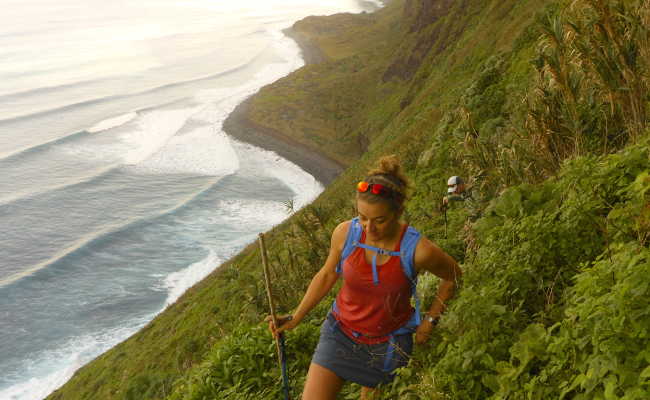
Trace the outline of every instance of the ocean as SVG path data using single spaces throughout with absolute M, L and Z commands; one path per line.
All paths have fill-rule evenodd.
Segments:
M 231 139 L 220 126 L 235 106 L 262 87 L 304 65 L 298 46 L 281 32 L 304 16 L 369 11 L 381 5 L 381 1 L 335 0 L 320 3 L 308 0 L 143 0 L 136 2 L 110 2 L 102 0 L 0 0 L 3 10 L 0 14 L 0 400 L 40 400 L 67 381 L 78 368 L 134 333 L 195 284 L 265 231 L 287 218 L 289 202 L 297 209 L 314 199 L 324 189 L 320 182 L 296 165 L 271 152 Z

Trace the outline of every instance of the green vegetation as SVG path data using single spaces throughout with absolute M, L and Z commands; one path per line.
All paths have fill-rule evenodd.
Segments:
M 649 43 L 650 3 L 642 0 L 580 0 L 555 2 L 526 0 L 394 0 L 374 14 L 308 18 L 294 28 L 318 48 L 325 61 L 308 66 L 261 90 L 252 102 L 249 119 L 348 164 L 349 168 L 312 204 L 299 211 L 266 235 L 278 304 L 287 312 L 296 306 L 310 279 L 325 260 L 333 227 L 355 214 L 351 189 L 372 162 L 384 154 L 398 153 L 414 183 L 406 216 L 408 221 L 463 263 L 464 281 L 429 344 L 417 348 L 413 361 L 382 394 L 387 399 L 650 399 L 650 138 L 648 126 L 650 47 Z M 140 332 L 85 367 L 49 399 L 280 399 L 280 374 L 271 337 L 261 322 L 267 311 L 258 251 L 254 243 L 188 292 Z M 322 321 L 331 303 L 331 295 L 287 339 L 294 396 L 299 394 Z M 477 209 L 449 210 L 447 233 L 437 205 L 444 192 L 447 175 L 467 176 L 478 198 Z M 429 305 L 437 280 L 426 276 L 420 283 L 424 303 Z M 340 398 L 358 398 L 359 386 L 347 385 Z

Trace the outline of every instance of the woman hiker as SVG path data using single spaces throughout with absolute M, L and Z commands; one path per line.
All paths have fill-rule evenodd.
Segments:
M 378 168 L 369 171 L 367 178 L 357 184 L 356 203 L 358 217 L 338 225 L 332 233 L 330 252 L 324 265 L 312 280 L 301 302 L 293 315 L 279 318 L 277 330 L 269 321 L 270 330 L 275 334 L 295 328 L 303 319 L 329 292 L 339 277 L 343 277 L 343 284 L 321 330 L 320 338 L 308 372 L 302 396 L 303 400 L 335 399 L 346 380 L 362 385 L 361 399 L 372 399 L 378 391 L 377 385 L 391 382 L 395 369 L 406 365 L 412 352 L 414 332 L 416 344 L 426 343 L 445 306 L 445 302 L 452 297 L 461 272 L 455 260 L 414 229 L 401 221 L 408 183 L 395 156 L 381 158 Z M 416 275 L 428 271 L 441 278 L 436 297 L 429 309 L 421 318 L 415 290 Z M 411 295 L 416 297 L 416 310 L 410 303 Z

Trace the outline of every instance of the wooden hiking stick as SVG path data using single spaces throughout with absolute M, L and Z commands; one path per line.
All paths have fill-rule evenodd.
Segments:
M 444 236 L 446 240 L 447 238 L 447 206 L 449 205 L 444 203 L 444 197 L 442 201 L 442 205 L 444 210 L 444 215 L 445 227 Z
M 274 299 L 272 293 L 272 288 L 270 278 L 266 248 L 263 233 L 259 233 L 259 241 L 262 259 L 266 290 L 270 309 L 273 326 L 277 329 L 278 325 L 276 316 Z M 284 337 L 283 333 L 281 333 L 275 338 L 279 364 L 282 372 L 284 396 L 285 400 L 289 400 L 289 385 L 287 372 Z

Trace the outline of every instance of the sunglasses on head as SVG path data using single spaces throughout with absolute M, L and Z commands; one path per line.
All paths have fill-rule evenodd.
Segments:
M 369 183 L 365 181 L 360 181 L 357 185 L 357 191 L 360 193 L 364 193 L 369 191 L 373 194 L 378 195 L 389 195 L 392 193 L 391 189 L 384 185 L 377 183 Z

